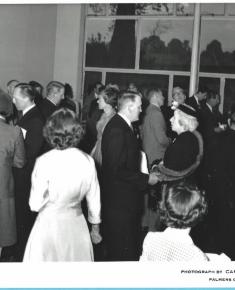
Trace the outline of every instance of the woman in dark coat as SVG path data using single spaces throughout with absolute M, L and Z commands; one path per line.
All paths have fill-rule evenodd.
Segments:
M 198 126 L 198 122 L 196 116 L 196 111 L 191 107 L 185 104 L 181 104 L 174 110 L 174 115 L 171 119 L 172 130 L 176 132 L 177 136 L 173 142 L 168 147 L 165 153 L 163 160 L 160 164 L 153 166 L 152 170 L 156 171 L 159 175 L 159 181 L 168 182 L 177 180 L 188 177 L 194 172 L 199 165 L 201 161 L 203 154 L 203 141 L 200 133 L 195 130 Z

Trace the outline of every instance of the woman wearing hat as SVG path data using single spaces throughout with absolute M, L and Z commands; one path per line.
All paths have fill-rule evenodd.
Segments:
M 6 119 L 8 117 L 12 114 L 13 107 L 12 102 L 9 96 L 0 89 L 0 134 L 1 138 L 0 147 L 0 256 L 3 247 L 11 246 L 11 245 L 15 244 L 17 239 L 16 234 L 15 202 L 14 185 L 13 175 L 12 171 L 12 167 L 16 167 L 20 168 L 23 167 L 25 161 L 24 142 L 22 133 L 20 128 L 11 126 L 7 124 Z
M 173 181 L 188 177 L 194 172 L 199 165 L 201 161 L 203 154 L 203 141 L 200 133 L 196 131 L 198 126 L 197 115 L 196 111 L 188 105 L 184 104 L 180 104 L 174 111 L 174 115 L 171 119 L 172 130 L 176 132 L 177 136 L 171 145 L 170 144 L 166 151 L 162 162 L 158 165 L 154 165 L 152 169 L 158 173 L 159 177 L 159 181 Z

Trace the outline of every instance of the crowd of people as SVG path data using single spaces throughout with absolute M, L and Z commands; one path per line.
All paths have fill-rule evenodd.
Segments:
M 233 218 L 235 213 L 234 184 L 234 169 L 235 161 L 232 150 L 235 143 L 235 104 L 225 117 L 219 112 L 220 94 L 201 86 L 193 96 L 187 97 L 183 88 L 177 87 L 173 88 L 171 106 L 167 106 L 161 88 L 148 88 L 141 93 L 133 82 L 128 84 L 125 90 L 120 90 L 117 84 L 108 84 L 96 83 L 91 93 L 85 98 L 81 111 L 73 95 L 72 86 L 54 80 L 48 83 L 45 94 L 43 86 L 34 80 L 24 84 L 12 79 L 7 85 L 7 92 L 0 90 L 0 178 L 1 182 L 0 199 L 0 261 L 7 261 L 209 261 L 214 258 L 208 253 L 224 254 L 223 259 L 235 259 Z

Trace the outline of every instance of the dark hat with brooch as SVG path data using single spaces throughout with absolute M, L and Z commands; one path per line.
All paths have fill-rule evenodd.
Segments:
M 193 117 L 197 118 L 197 114 L 196 110 L 192 107 L 186 104 L 181 104 L 179 105 L 175 108 L 192 117 Z
M 13 114 L 13 105 L 11 97 L 1 89 L 0 90 L 0 115 L 4 116 L 2 117 L 7 117 Z

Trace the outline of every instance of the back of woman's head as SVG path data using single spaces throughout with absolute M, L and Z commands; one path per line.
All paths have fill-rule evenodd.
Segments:
M 113 87 L 107 87 L 102 91 L 102 95 L 104 99 L 104 101 L 112 107 L 116 109 L 118 100 L 119 92 L 119 90 L 117 88 Z
M 77 117 L 74 112 L 68 109 L 62 108 L 62 109 L 55 111 L 48 119 L 44 127 L 43 134 L 49 144 L 53 148 L 59 149 L 61 150 L 73 147 L 77 147 L 77 146 L 82 138 L 84 132 L 82 126 L 81 126 Z
M 189 131 L 192 132 L 196 130 L 199 124 L 197 118 L 194 117 L 189 115 L 182 111 L 178 109 L 175 110 L 176 113 L 179 117 L 179 123 L 184 127 L 185 131 Z
M 74 98 L 72 86 L 68 83 L 65 83 L 64 88 L 64 97 L 69 99 L 73 99 Z
M 187 228 L 195 226 L 204 216 L 206 213 L 207 208 L 207 204 L 204 196 L 204 192 L 199 190 L 197 186 L 186 182 L 182 181 L 166 187 L 163 193 L 163 197 L 160 206 L 160 213 L 161 219 L 166 226 L 176 228 Z

